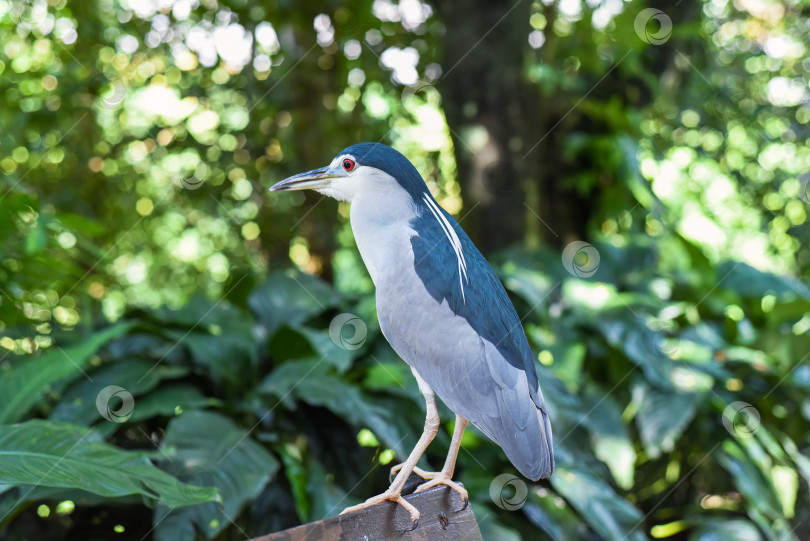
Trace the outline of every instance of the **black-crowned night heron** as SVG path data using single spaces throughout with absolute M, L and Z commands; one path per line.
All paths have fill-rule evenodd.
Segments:
M 401 497 L 402 488 L 412 471 L 429 480 L 417 488 L 419 492 L 440 484 L 451 486 L 466 501 L 466 490 L 451 480 L 465 425 L 469 421 L 500 446 L 517 469 L 532 481 L 552 475 L 554 464 L 551 427 L 536 373 L 534 359 L 516 311 L 493 270 L 452 216 L 437 204 L 416 168 L 400 152 L 380 143 L 360 143 L 341 151 L 328 166 L 291 177 L 269 188 L 274 191 L 310 189 L 351 203 L 350 220 L 359 251 L 376 287 L 376 303 L 381 330 L 393 349 L 410 365 L 428 409 L 423 432 L 406 461 L 391 471 L 399 471 L 387 491 L 343 512 L 349 511 L 394 500 L 410 512 L 412 522 L 418 521 L 419 511 Z M 415 466 L 437 433 L 439 421 L 434 392 L 457 416 L 447 460 L 440 472 L 425 472 Z

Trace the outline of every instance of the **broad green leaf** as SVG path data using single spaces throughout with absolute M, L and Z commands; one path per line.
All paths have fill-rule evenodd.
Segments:
M 733 362 L 743 362 L 751 364 L 761 368 L 761 369 L 770 371 L 777 368 L 778 364 L 773 358 L 763 351 L 742 346 L 732 346 L 724 349 L 727 359 Z
M 328 516 L 338 515 L 348 504 L 349 500 L 344 490 L 336 485 L 332 476 L 328 476 L 322 464 L 313 456 L 304 454 L 305 450 L 291 443 L 278 446 L 277 450 L 282 459 L 284 466 L 284 472 L 292 491 L 298 516 L 302 523 L 318 520 Z
M 573 340 L 568 340 L 563 336 L 555 345 L 547 348 L 553 357 L 553 370 L 556 375 L 572 389 L 578 389 L 582 382 L 582 378 L 584 374 L 582 368 L 586 355 L 586 347 L 584 343 Z
M 674 358 L 681 361 L 688 361 L 691 363 L 701 365 L 714 364 L 713 354 L 716 349 L 721 349 L 723 345 L 711 347 L 704 343 L 698 342 L 685 338 L 686 332 L 666 346 L 672 350 Z M 703 338 L 691 333 L 696 338 L 700 339 Z
M 502 267 L 498 265 L 498 269 L 504 269 L 498 274 L 501 276 L 504 286 L 517 294 L 522 298 L 531 306 L 539 305 L 547 296 L 555 286 L 555 282 L 552 282 L 548 275 L 526 267 L 505 263 Z
M 630 314 L 627 308 L 623 307 L 612 311 L 608 314 L 603 313 L 596 322 L 596 326 L 611 346 L 624 353 L 628 359 L 639 366 L 648 380 L 659 387 L 668 388 L 673 386 L 672 373 L 674 366 L 674 361 L 664 354 L 660 346 L 661 336 L 649 328 L 643 317 Z
M 560 497 L 553 491 L 546 489 L 541 489 L 536 492 L 538 496 L 532 494 L 521 510 L 532 524 L 548 533 L 550 538 L 559 540 L 566 539 L 577 539 L 581 537 L 583 529 L 583 522 L 572 506 L 560 505 Z M 513 497 L 514 493 L 510 492 L 508 496 Z M 484 526 L 480 524 L 483 534 Z
M 212 299 L 198 295 L 196 295 L 180 308 L 175 309 L 161 308 L 154 311 L 154 316 L 164 324 L 173 324 L 184 327 L 193 328 L 199 331 L 206 331 L 212 334 L 221 334 L 221 330 L 227 329 L 246 328 L 250 322 L 246 311 L 223 299 Z
M 137 399 L 130 422 L 147 419 L 157 416 L 165 416 L 170 417 L 194 410 L 200 410 L 210 407 L 218 406 L 220 401 L 213 398 L 205 397 L 197 388 L 187 384 L 169 384 L 158 388 Z
M 272 336 L 278 328 L 284 325 L 296 325 L 302 323 L 311 317 L 336 304 L 340 298 L 339 294 L 323 281 L 308 274 L 276 272 L 269 277 L 267 281 L 255 289 L 248 299 L 248 304 L 255 315 L 264 326 L 268 336 Z
M 298 515 L 302 523 L 307 522 L 310 516 L 311 506 L 309 495 L 306 490 L 308 473 L 302 462 L 301 450 L 290 443 L 283 446 L 278 450 L 284 465 L 284 473 L 290 486 Z
M 755 437 L 738 439 L 738 444 L 743 447 L 748 458 L 756 465 L 759 470 L 770 482 L 782 507 L 782 511 L 785 517 L 794 518 L 798 487 L 798 471 L 794 467 L 782 465 L 791 463 L 789 456 L 783 447 L 775 438 L 768 427 L 759 424 L 754 433 Z
M 794 296 L 810 300 L 810 288 L 794 278 L 787 276 L 781 276 L 761 271 L 745 263 L 727 261 L 720 264 L 717 268 L 717 277 L 727 276 L 723 284 L 723 288 L 732 290 L 741 296 L 760 299 L 767 294 L 773 294 L 779 297 Z
M 747 505 L 758 511 L 771 520 L 781 516 L 781 505 L 772 485 L 737 443 L 727 438 L 717 454 L 719 463 L 730 473 L 739 491 L 745 496 Z
M 339 345 L 332 339 L 328 330 L 320 331 L 302 326 L 295 326 L 294 330 L 305 336 L 315 351 L 317 355 L 333 366 L 340 372 L 344 372 L 350 367 L 352 362 L 361 352 L 362 344 L 356 344 L 361 347 L 353 348 L 355 344 L 351 344 L 351 348 Z
M 798 475 L 796 470 L 790 467 L 775 465 L 771 471 L 772 481 L 778 498 L 782 506 L 782 510 L 785 517 L 789 519 L 794 517 L 798 488 Z
M 569 391 L 563 382 L 553 372 L 550 368 L 536 362 L 535 366 L 542 391 L 551 417 L 555 423 L 553 430 L 558 431 L 562 425 L 567 432 L 575 426 L 581 425 L 588 416 L 588 412 L 579 396 Z
M 589 409 L 590 413 L 585 422 L 590 431 L 592 443 L 595 455 L 608 466 L 617 484 L 624 489 L 632 488 L 636 457 L 636 453 L 626 425 L 623 423 L 621 409 L 612 396 L 604 390 L 589 387 L 584 394 L 585 407 Z
M 327 377 L 329 365 L 321 359 L 303 359 L 301 360 L 288 361 L 273 369 L 271 373 L 262 381 L 257 390 L 266 394 L 275 395 L 288 409 L 294 409 L 297 396 L 297 388 L 302 381 L 310 377 L 318 378 Z
M 219 336 L 200 332 L 192 332 L 172 330 L 166 333 L 171 338 L 188 347 L 195 365 L 205 372 L 209 378 L 218 383 L 225 382 L 234 386 L 242 386 L 254 376 L 255 370 L 256 352 L 255 345 L 250 337 L 245 338 L 245 333 L 225 333 Z
M 323 360 L 302 360 L 287 362 L 267 376 L 258 388 L 262 393 L 274 395 L 290 407 L 293 398 L 312 405 L 325 407 L 357 427 L 368 427 L 390 448 L 397 452 L 399 456 L 404 456 L 406 451 L 402 443 L 403 439 L 396 418 L 396 413 L 380 406 L 380 400 L 368 396 L 356 387 L 328 373 L 328 364 Z
M 10 484 L 73 488 L 111 497 L 139 494 L 173 508 L 216 500 L 216 489 L 190 486 L 167 474 L 153 465 L 141 452 L 125 451 L 105 443 L 93 430 L 66 423 L 41 420 L 31 420 L 21 424 L 0 426 L 0 482 Z
M 396 361 L 392 362 L 385 362 L 375 363 L 366 370 L 363 382 L 363 388 L 369 390 L 388 390 L 402 386 L 413 377 L 409 367 L 404 361 Z
M 231 520 L 235 520 L 244 506 L 259 494 L 269 479 L 273 478 L 279 467 L 279 461 L 263 447 L 252 439 L 249 432 L 236 426 L 230 419 L 216 413 L 192 411 L 173 418 L 169 424 L 161 447 L 172 452 L 173 460 L 165 460 L 160 464 L 165 470 L 192 485 L 217 488 L 222 497 L 221 506 L 210 502 L 190 507 L 172 510 L 160 505 L 154 514 L 155 536 L 156 541 L 176 541 L 180 539 L 194 539 L 197 530 L 210 539 L 227 527 Z
M 492 515 L 485 515 L 488 520 L 479 519 L 479 528 L 483 539 L 496 539 L 499 541 L 521 541 L 521 537 L 519 532 L 513 529 L 507 527 L 497 522 L 492 518 L 488 518 Z
M 590 282 L 583 279 L 576 279 L 572 278 L 564 281 L 562 285 L 562 293 L 564 298 L 569 299 L 574 305 L 576 311 L 593 319 L 598 318 L 601 313 L 610 310 L 619 310 L 623 308 L 616 286 L 610 283 L 598 282 Z
M 670 391 L 661 391 L 649 385 L 639 384 L 633 388 L 633 400 L 639 404 L 636 420 L 641 440 L 647 453 L 653 458 L 659 457 L 662 452 L 666 453 L 671 451 L 679 437 L 694 417 L 698 402 L 703 399 L 703 395 L 691 393 L 690 394 Z
M 550 479 L 552 486 L 573 505 L 593 530 L 606 539 L 624 539 L 634 541 L 641 541 L 646 539 L 642 514 L 628 502 L 616 494 L 610 486 L 601 479 L 585 471 L 558 466 Z
M 168 366 L 156 366 L 155 362 L 142 360 L 131 359 L 114 362 L 90 374 L 91 380 L 83 378 L 71 386 L 49 416 L 50 420 L 70 422 L 83 425 L 97 421 L 102 415 L 98 408 L 97 399 L 100 393 L 109 386 L 119 386 L 135 397 L 134 408 L 127 414 L 133 414 L 140 406 L 139 396 L 151 390 L 164 378 L 175 378 L 185 375 L 188 369 Z M 105 407 L 115 407 L 115 405 L 105 404 Z
M 47 214 L 40 214 L 33 228 L 31 229 L 26 238 L 25 250 L 27 254 L 34 254 L 40 251 L 46 246 L 48 238 L 48 226 L 49 218 Z
M 100 223 L 85 216 L 76 213 L 68 212 L 59 214 L 59 221 L 68 228 L 77 232 L 86 237 L 96 237 L 106 232 L 107 228 Z
M 252 331 L 253 323 L 246 312 L 226 301 L 216 301 L 195 296 L 187 306 L 177 310 L 160 310 L 155 313 L 164 322 L 171 322 L 181 327 L 166 329 L 165 333 L 174 343 L 185 345 L 190 352 L 194 364 L 200 367 L 216 382 L 227 382 L 232 385 L 243 386 L 247 383 L 256 384 L 251 380 L 258 362 L 257 343 Z
M 63 379 L 71 380 L 82 376 L 82 372 L 96 351 L 111 340 L 126 333 L 131 328 L 131 323 L 122 323 L 110 327 L 96 333 L 79 345 L 63 348 L 53 348 L 37 358 L 20 360 L 12 369 L 4 373 L 0 381 L 0 424 L 15 422 L 23 418 L 26 414 L 40 399 L 42 393 L 50 385 Z
M 758 529 L 748 521 L 742 520 L 724 520 L 710 519 L 701 523 L 689 537 L 689 541 L 762 541 L 762 536 Z
M 354 344 L 346 342 L 339 344 L 340 336 L 332 337 L 329 329 L 316 329 L 302 325 L 288 326 L 281 327 L 274 335 L 269 345 L 269 352 L 272 358 L 277 360 L 298 359 L 313 357 L 321 358 L 326 363 L 333 366 L 341 373 L 351 367 L 353 360 L 363 353 L 363 345 L 367 330 L 362 323 L 357 331 L 350 325 L 349 333 L 358 332 L 358 343 Z M 355 319 L 351 314 L 346 314 L 350 318 Z M 356 335 L 350 333 L 349 338 Z M 340 330 L 335 328 L 336 333 Z
M 810 459 L 798 449 L 794 441 L 783 434 L 782 439 L 782 446 L 787 454 L 796 466 L 797 470 L 806 481 L 810 481 Z
M 310 456 L 306 459 L 307 474 L 307 490 L 311 504 L 311 511 L 308 520 L 313 521 L 325 517 L 337 516 L 347 505 L 347 495 L 344 489 L 336 484 L 333 477 L 329 475 L 320 462 Z

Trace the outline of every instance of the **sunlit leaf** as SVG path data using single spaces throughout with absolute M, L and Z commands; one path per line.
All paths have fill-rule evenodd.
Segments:
M 772 486 L 741 448 L 731 440 L 725 440 L 718 455 L 718 461 L 732 476 L 736 485 L 742 494 L 746 497 L 748 504 L 768 518 L 772 519 L 781 515 L 781 506 Z
M 628 489 L 632 487 L 636 457 L 636 453 L 626 425 L 623 422 L 620 407 L 611 396 L 600 390 L 589 388 L 585 395 L 585 406 L 591 412 L 585 423 L 590 430 L 595 456 L 607 464 L 616 482 L 621 488 Z

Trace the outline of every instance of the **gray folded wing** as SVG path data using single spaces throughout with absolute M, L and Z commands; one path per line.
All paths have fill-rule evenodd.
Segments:
M 503 287 L 486 261 L 451 216 L 444 215 L 457 234 L 462 250 L 454 249 L 440 223 L 428 214 L 424 214 L 411 241 L 413 251 L 412 268 L 403 268 L 377 283 L 378 314 L 383 333 L 400 356 L 414 368 L 451 410 L 467 419 L 500 446 L 518 470 L 529 479 L 536 480 L 551 475 L 554 465 L 551 428 L 534 366 L 534 360 L 519 319 Z

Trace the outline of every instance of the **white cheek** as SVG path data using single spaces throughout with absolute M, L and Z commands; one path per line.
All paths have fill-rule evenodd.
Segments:
M 327 188 L 318 189 L 319 192 L 336 199 L 351 202 L 360 194 L 370 196 L 379 195 L 399 188 L 398 183 L 390 176 L 374 168 L 360 166 L 346 177 L 334 179 Z
M 359 178 L 355 178 L 350 176 L 350 177 L 335 179 L 328 188 L 321 189 L 320 192 L 336 199 L 350 202 L 353 200 L 357 193 L 362 192 L 364 187 L 360 186 Z
M 347 195 L 340 191 L 334 186 L 332 186 L 325 188 L 316 188 L 315 191 L 339 201 L 347 201 L 351 202 L 351 199 Z

